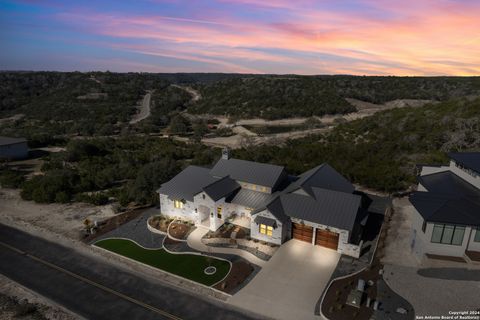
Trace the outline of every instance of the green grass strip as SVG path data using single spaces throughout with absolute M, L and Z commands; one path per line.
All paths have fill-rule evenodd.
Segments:
M 151 266 L 208 286 L 212 285 L 224 278 L 230 270 L 230 265 L 227 261 L 221 260 L 215 258 L 189 254 L 171 254 L 163 249 L 150 250 L 141 247 L 132 241 L 124 239 L 107 239 L 98 241 L 94 245 L 121 255 Z M 203 270 L 209 266 L 214 266 L 218 271 L 212 275 L 206 275 Z

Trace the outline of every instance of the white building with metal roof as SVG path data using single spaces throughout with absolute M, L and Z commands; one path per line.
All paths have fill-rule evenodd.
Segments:
M 425 256 L 449 259 L 447 258 L 452 257 L 466 260 L 470 259 L 480 261 L 480 152 L 467 153 L 449 153 L 450 161 L 449 166 L 423 166 L 419 176 L 417 190 L 410 195 L 410 201 L 415 209 L 412 219 L 412 251 L 422 260 Z
M 293 238 L 329 248 L 350 256 L 359 257 L 361 249 L 361 241 L 362 224 L 366 219 L 367 212 L 362 207 L 362 197 L 354 193 L 355 189 L 351 183 L 326 163 L 312 169 L 297 177 L 289 176 L 282 166 L 254 162 L 230 158 L 228 150 L 224 150 L 222 157 L 211 169 L 194 166 L 188 167 L 158 189 L 161 214 L 166 216 L 190 220 L 200 227 L 205 227 L 214 231 L 227 222 L 249 228 L 251 238 L 279 245 Z

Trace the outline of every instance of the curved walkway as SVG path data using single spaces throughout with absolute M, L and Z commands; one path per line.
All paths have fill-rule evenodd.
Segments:
M 263 267 L 267 262 L 246 251 L 241 249 L 231 248 L 214 247 L 205 245 L 201 240 L 203 237 L 209 230 L 205 228 L 201 227 L 197 227 L 187 238 L 187 244 L 192 248 L 199 251 L 211 253 L 218 253 L 223 254 L 236 255 L 241 257 L 258 266 Z

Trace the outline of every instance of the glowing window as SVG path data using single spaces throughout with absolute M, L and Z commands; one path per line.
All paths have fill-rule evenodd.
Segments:
M 178 209 L 183 209 L 184 205 L 182 201 L 180 200 L 174 200 L 174 207 Z
M 268 226 L 264 224 L 260 224 L 260 228 L 259 229 L 260 233 L 268 236 L 272 236 L 273 234 L 273 228 L 272 226 Z

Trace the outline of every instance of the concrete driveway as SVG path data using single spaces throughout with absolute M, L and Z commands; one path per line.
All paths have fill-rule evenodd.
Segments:
M 332 250 L 296 240 L 291 240 L 281 246 L 275 254 L 265 265 L 254 279 L 244 288 L 228 300 L 232 305 L 258 313 L 270 318 L 281 319 L 316 319 L 321 317 L 314 315 L 315 306 L 337 265 L 340 254 Z

